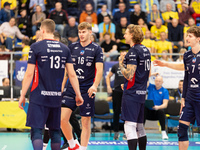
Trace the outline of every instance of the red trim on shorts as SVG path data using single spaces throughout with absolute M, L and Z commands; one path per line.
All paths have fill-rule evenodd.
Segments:
M 130 81 L 129 79 L 127 86 L 126 90 L 127 88 L 127 90 L 134 86 L 135 82 L 135 75 L 134 73 L 133 79 Z
M 37 88 L 39 83 L 39 75 L 38 64 L 36 60 L 35 73 L 34 71 L 34 76 L 32 84 L 31 92 Z

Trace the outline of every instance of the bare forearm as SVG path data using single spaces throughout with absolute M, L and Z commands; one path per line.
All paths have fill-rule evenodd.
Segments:
M 106 79 L 106 83 L 107 87 L 111 87 L 110 84 L 110 77 L 107 76 Z
M 33 78 L 33 73 L 32 75 L 27 73 L 26 71 L 22 84 L 22 90 L 21 95 L 24 96 L 25 96 L 31 83 Z
M 79 85 L 79 83 L 76 75 L 74 71 L 73 75 L 70 75 L 69 78 L 71 84 L 76 94 L 76 96 L 80 96 L 81 95 Z
M 95 78 L 95 82 L 92 84 L 97 88 L 101 80 L 103 73 L 103 69 L 97 69 L 96 75 Z
M 166 63 L 165 66 L 172 69 L 182 71 L 184 70 L 184 64 L 178 64 L 170 63 Z

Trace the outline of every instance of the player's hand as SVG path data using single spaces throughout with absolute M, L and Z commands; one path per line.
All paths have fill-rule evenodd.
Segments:
M 111 94 L 112 93 L 112 89 L 109 85 L 109 87 L 107 87 L 107 93 Z
M 162 61 L 158 60 L 154 60 L 153 63 L 154 67 L 155 66 L 165 67 L 166 65 L 166 63 Z
M 121 84 L 121 88 L 124 92 L 124 84 Z
M 156 106 L 152 107 L 152 109 L 157 110 L 159 110 L 159 106 L 155 105 Z
M 185 108 L 185 98 L 183 98 L 182 97 L 181 102 L 180 115 L 184 106 Z
M 22 107 L 22 103 L 24 107 L 25 105 L 25 96 L 22 96 L 21 94 L 18 104 L 19 108 L 23 110 L 24 108 Z
M 124 58 L 126 54 L 125 53 L 121 53 L 119 59 L 118 59 L 120 64 L 123 64 Z
M 95 97 L 97 90 L 97 86 L 96 88 L 93 84 L 88 90 L 88 94 L 90 98 L 94 98 Z
M 77 106 L 81 106 L 82 105 L 84 101 L 82 97 L 83 96 L 76 96 L 75 101 L 76 99 L 76 104 Z

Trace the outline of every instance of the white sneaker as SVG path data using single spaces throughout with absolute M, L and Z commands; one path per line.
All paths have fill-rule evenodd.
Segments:
M 169 139 L 166 133 L 166 131 L 162 131 L 162 139 L 164 140 L 168 140 Z

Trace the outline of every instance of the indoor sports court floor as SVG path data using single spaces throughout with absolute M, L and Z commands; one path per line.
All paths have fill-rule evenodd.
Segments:
M 10 133 L 6 132 L 1 132 L 0 135 L 0 150 L 32 150 L 32 147 L 31 142 L 29 137 L 29 133 L 11 132 Z M 87 150 L 128 150 L 127 143 L 127 142 L 122 139 L 123 134 L 121 132 L 121 136 L 118 141 L 113 141 L 113 134 L 112 134 L 111 138 L 109 133 L 96 133 L 95 136 L 90 138 L 90 142 Z M 148 133 L 147 136 L 148 139 L 147 150 L 178 150 L 177 135 L 178 134 L 172 133 L 169 134 L 169 140 L 167 141 L 162 141 L 161 139 L 161 135 L 157 133 Z M 190 146 L 188 150 L 200 150 L 200 134 L 199 134 L 194 133 L 194 138 L 190 138 Z M 49 144 L 47 150 L 50 150 Z

